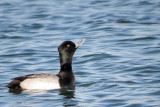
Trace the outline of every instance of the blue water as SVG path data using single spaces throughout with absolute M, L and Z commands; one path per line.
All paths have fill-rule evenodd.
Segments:
M 0 107 L 67 107 L 71 106 L 82 107 L 160 107 L 160 0 L 79 0 L 1 0 L 0 3 Z M 2 86 L 11 81 L 11 78 L 34 73 L 51 73 L 55 74 L 59 72 L 59 58 L 57 48 L 64 40 L 71 40 L 75 42 L 79 41 L 84 38 L 86 38 L 86 42 L 76 51 L 73 61 L 73 69 L 75 73 L 76 81 L 76 86 L 75 90 L 60 90 L 38 91 L 31 91 L 13 92 Z

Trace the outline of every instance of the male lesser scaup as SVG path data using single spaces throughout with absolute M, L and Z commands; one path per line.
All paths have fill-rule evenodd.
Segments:
M 13 79 L 6 87 L 10 88 L 11 89 L 37 89 L 48 90 L 52 89 L 69 88 L 74 88 L 75 86 L 75 79 L 74 74 L 72 70 L 72 58 L 77 48 L 85 42 L 85 39 L 82 40 L 82 41 L 75 43 L 74 43 L 71 41 L 66 41 L 61 44 L 58 48 L 60 60 L 60 67 L 61 65 L 60 71 L 57 75 L 45 73 L 32 74 L 18 77 L 14 78 Z

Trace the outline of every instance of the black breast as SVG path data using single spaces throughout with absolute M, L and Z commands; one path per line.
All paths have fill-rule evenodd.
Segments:
M 61 70 L 57 75 L 60 79 L 59 80 L 61 88 L 71 88 L 71 89 L 75 87 L 75 78 L 74 74 L 72 70 L 72 68 L 70 64 L 63 64 L 65 65 L 61 66 Z

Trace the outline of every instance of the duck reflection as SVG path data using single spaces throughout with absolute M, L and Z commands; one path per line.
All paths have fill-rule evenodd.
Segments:
M 30 97 L 42 95 L 41 96 L 42 99 L 43 95 L 50 94 L 49 96 L 49 99 L 52 99 L 52 97 L 50 97 L 50 95 L 56 96 L 58 95 L 63 97 L 61 101 L 62 101 L 63 105 L 61 105 L 65 107 L 72 106 L 76 106 L 77 104 L 78 103 L 74 100 L 75 98 L 75 89 L 64 89 L 50 90 L 24 90 L 10 89 L 9 92 L 12 93 L 16 95 L 20 94 L 27 93 L 27 96 Z M 55 99 L 54 97 L 53 101 Z M 46 97 L 45 98 L 46 100 Z
M 78 103 L 74 100 L 75 98 L 75 89 L 62 89 L 61 88 L 60 93 L 59 95 L 63 95 L 64 96 L 63 100 L 64 100 L 63 106 L 65 107 L 72 106 L 76 106 L 77 104 Z
M 21 94 L 23 91 L 24 90 L 16 89 L 9 89 L 9 92 L 15 94 Z
M 27 90 L 13 89 L 9 89 L 9 92 L 15 94 L 27 93 L 25 92 L 30 93 L 34 93 L 41 94 L 50 93 L 54 91 L 55 93 L 55 90 Z M 59 89 L 59 93 L 56 95 L 63 95 L 66 99 L 71 98 L 75 98 L 74 95 L 75 89 Z
M 62 95 L 65 96 L 66 99 L 75 98 L 74 96 L 75 90 L 76 89 L 60 89 L 60 94 L 58 95 Z

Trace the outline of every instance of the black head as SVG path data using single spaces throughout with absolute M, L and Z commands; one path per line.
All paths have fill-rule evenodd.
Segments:
M 64 50 L 71 52 L 71 51 L 76 50 L 76 46 L 75 43 L 74 43 L 71 41 L 67 41 L 63 42 L 58 48 L 58 51 L 61 52 Z
M 59 73 L 57 75 L 60 79 L 59 78 L 60 86 L 63 88 L 74 88 L 75 84 L 75 80 L 74 73 L 72 71 L 72 58 L 77 48 L 84 43 L 85 39 L 82 40 L 82 41 L 75 43 L 74 43 L 71 41 L 66 41 L 61 44 L 58 48 L 60 59 L 61 68 Z
M 85 39 L 82 40 L 82 41 L 75 43 L 74 43 L 71 41 L 66 41 L 61 44 L 58 48 L 59 53 L 60 57 L 60 61 L 61 65 L 66 64 L 71 64 L 72 63 L 72 59 L 75 52 L 78 47 L 84 43 Z
M 60 61 L 61 65 L 67 63 L 71 63 L 72 61 L 73 54 L 74 54 L 76 49 L 76 45 L 71 41 L 66 41 L 62 43 L 58 48 L 59 53 L 60 57 Z

